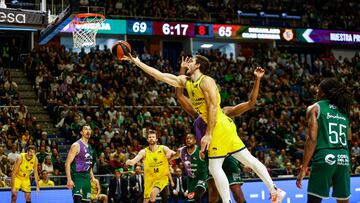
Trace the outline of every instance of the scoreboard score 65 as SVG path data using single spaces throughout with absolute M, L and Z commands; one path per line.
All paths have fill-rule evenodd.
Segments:
M 137 35 L 152 35 L 153 33 L 152 23 L 151 21 L 133 20 L 127 20 L 127 32 L 128 34 Z
M 241 28 L 241 26 L 237 25 L 218 24 L 217 24 L 215 24 L 213 25 L 214 37 L 221 38 L 240 38 L 240 36 L 238 34 Z

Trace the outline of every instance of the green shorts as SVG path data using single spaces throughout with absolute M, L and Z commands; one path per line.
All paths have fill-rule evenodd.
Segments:
M 238 161 L 233 157 L 231 156 L 227 156 L 224 160 L 222 167 L 227 177 L 230 186 L 233 185 L 238 184 L 242 185 L 243 183 L 243 181 L 241 175 L 240 165 Z M 209 174 L 209 176 L 208 180 L 212 179 L 213 178 L 212 175 Z
M 345 200 L 350 198 L 350 177 L 349 152 L 344 149 L 323 149 L 315 152 L 311 169 L 311 174 L 309 179 L 308 188 L 308 194 L 322 198 L 329 198 L 330 187 L 333 187 L 332 197 L 341 200 Z
M 188 177 L 188 193 L 195 192 L 196 188 L 197 187 L 201 187 L 205 189 L 206 191 L 207 187 L 207 175 L 205 175 L 201 177 L 192 178 Z
M 73 172 L 71 176 L 75 186 L 74 187 L 72 191 L 73 196 L 77 195 L 82 197 L 82 200 L 90 201 L 91 193 L 91 189 L 90 176 L 88 172 L 80 173 Z

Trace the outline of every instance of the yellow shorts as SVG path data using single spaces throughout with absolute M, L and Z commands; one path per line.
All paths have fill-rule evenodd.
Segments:
M 97 195 L 98 194 L 91 194 L 90 199 L 93 200 L 101 200 L 107 196 L 104 194 L 99 194 L 98 198 Z
M 23 192 L 28 193 L 32 192 L 31 191 L 31 185 L 30 180 L 29 178 L 21 179 L 17 177 L 15 177 L 14 184 L 16 190 L 17 192 L 20 188 Z
M 168 184 L 169 180 L 168 181 L 168 176 L 165 176 L 160 179 L 156 179 L 146 178 L 145 176 L 144 183 L 144 199 L 149 199 L 150 197 L 150 195 L 154 187 L 158 187 L 161 192 Z
M 223 116 L 218 118 L 215 126 L 214 129 L 211 142 L 208 151 L 208 157 L 211 158 L 220 158 L 239 151 L 245 148 L 245 146 L 237 134 L 236 126 L 234 122 L 229 118 L 225 116 Z

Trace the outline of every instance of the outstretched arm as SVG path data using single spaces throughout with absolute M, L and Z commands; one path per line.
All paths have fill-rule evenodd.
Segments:
M 176 156 L 176 152 L 172 150 L 166 146 L 164 146 L 164 151 L 168 160 L 174 159 L 172 158 Z
M 126 165 L 132 165 L 132 166 L 134 165 L 142 159 L 145 155 L 145 149 L 141 149 L 143 150 L 140 150 L 138 154 L 133 159 L 129 160 L 126 161 Z
M 256 77 L 254 85 L 250 95 L 249 101 L 241 103 L 235 106 L 227 106 L 223 108 L 224 113 L 228 116 L 231 117 L 239 116 L 243 113 L 249 110 L 253 107 L 255 106 L 259 91 L 260 83 L 261 79 L 263 76 L 265 72 L 265 70 L 260 67 L 257 67 L 254 72 L 254 74 Z
M 148 74 L 152 76 L 156 79 L 166 83 L 172 86 L 177 87 L 184 87 L 185 81 L 186 81 L 186 77 L 184 76 L 176 76 L 172 74 L 167 73 L 163 73 L 160 71 L 144 63 L 137 57 L 135 58 L 130 55 L 124 57 L 124 60 L 127 60 L 132 62 Z

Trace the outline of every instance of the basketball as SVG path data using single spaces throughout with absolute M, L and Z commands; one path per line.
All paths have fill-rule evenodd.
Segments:
M 114 43 L 114 45 L 112 47 L 112 53 L 116 59 L 121 60 L 125 55 L 129 55 L 131 52 L 131 47 L 129 43 L 125 41 L 121 40 Z

